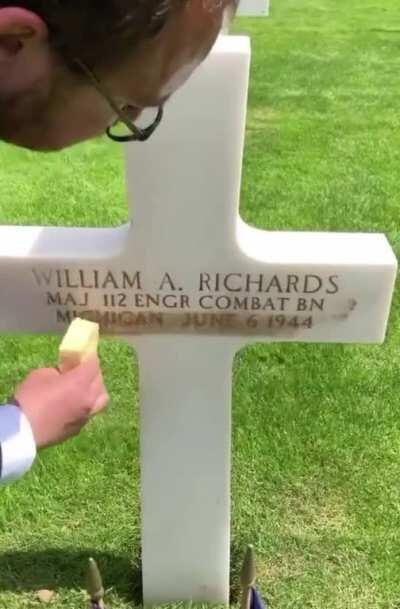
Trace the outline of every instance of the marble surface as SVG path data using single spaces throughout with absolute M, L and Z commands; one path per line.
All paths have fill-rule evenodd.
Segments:
M 237 13 L 238 16 L 269 16 L 270 4 L 269 0 L 240 0 L 240 1 Z

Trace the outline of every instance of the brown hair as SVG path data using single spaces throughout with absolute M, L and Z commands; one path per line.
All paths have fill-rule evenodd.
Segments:
M 26 8 L 40 16 L 48 26 L 50 33 L 50 44 L 69 62 L 77 57 L 91 67 L 105 66 L 116 62 L 127 53 L 132 51 L 140 42 L 157 34 L 163 27 L 170 15 L 184 4 L 186 0 L 0 0 L 0 7 L 11 6 Z

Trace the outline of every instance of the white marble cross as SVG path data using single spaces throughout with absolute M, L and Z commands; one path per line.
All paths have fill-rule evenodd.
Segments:
M 237 16 L 268 16 L 269 14 L 270 0 L 240 0 L 239 5 L 237 11 Z
M 380 342 L 384 339 L 397 263 L 385 236 L 373 234 L 339 234 L 263 231 L 244 224 L 238 213 L 250 53 L 247 37 L 221 37 L 207 61 L 167 107 L 165 122 L 150 142 L 127 147 L 128 187 L 132 220 L 126 225 L 115 228 L 0 227 L 0 332 L 62 332 L 75 315 L 100 321 L 103 334 L 121 335 L 137 348 L 140 369 L 143 581 L 145 603 L 189 599 L 228 603 L 229 588 L 231 411 L 231 364 L 236 350 L 253 341 Z

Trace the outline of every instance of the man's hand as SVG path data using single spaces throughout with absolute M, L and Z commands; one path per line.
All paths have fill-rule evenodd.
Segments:
M 30 422 L 36 443 L 39 448 L 54 444 L 59 443 L 78 433 L 91 417 L 104 409 L 108 401 L 108 395 L 104 385 L 97 356 L 92 356 L 83 363 L 74 369 L 62 374 L 54 368 L 43 368 L 31 372 L 25 380 L 18 387 L 15 393 L 15 397 L 24 413 Z

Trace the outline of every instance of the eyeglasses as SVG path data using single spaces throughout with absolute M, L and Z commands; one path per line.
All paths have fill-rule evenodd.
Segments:
M 135 125 L 128 115 L 126 107 L 121 109 L 90 69 L 85 64 L 76 58 L 75 62 L 90 80 L 93 86 L 98 92 L 108 103 L 118 118 L 118 122 L 122 122 L 131 133 L 124 135 L 118 135 L 112 132 L 112 127 L 108 127 L 106 131 L 107 136 L 113 141 L 123 143 L 135 141 L 147 141 L 160 124 L 163 117 L 163 106 L 158 106 L 157 116 L 152 124 L 145 128 L 141 128 Z

